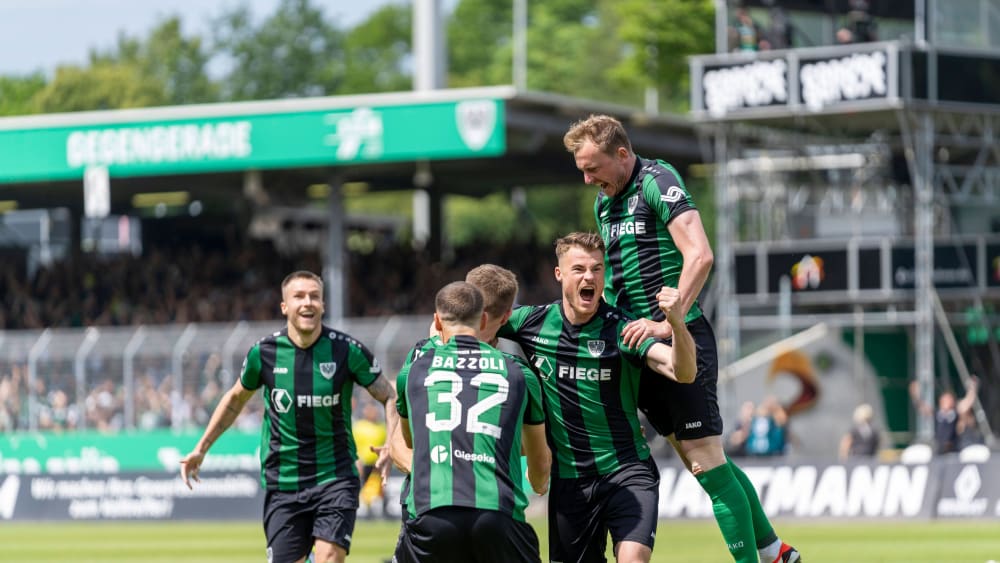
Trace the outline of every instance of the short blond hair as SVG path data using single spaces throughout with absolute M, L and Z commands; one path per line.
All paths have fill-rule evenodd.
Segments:
M 563 140 L 565 148 L 572 154 L 576 154 L 585 143 L 590 141 L 602 152 L 609 155 L 613 155 L 619 147 L 623 147 L 632 155 L 632 146 L 629 138 L 621 122 L 613 117 L 606 115 L 592 115 L 588 118 L 575 122 L 565 134 Z
M 605 251 L 605 246 L 604 242 L 598 234 L 590 232 L 573 232 L 558 239 L 555 243 L 555 252 L 557 259 L 561 259 L 572 247 L 579 247 L 586 251 L 591 252 L 599 251 L 603 254 Z
M 485 311 L 492 317 L 497 318 L 501 317 L 512 308 L 519 288 L 517 277 L 512 271 L 494 264 L 485 264 L 475 267 L 467 273 L 465 281 L 477 287 L 483 294 Z

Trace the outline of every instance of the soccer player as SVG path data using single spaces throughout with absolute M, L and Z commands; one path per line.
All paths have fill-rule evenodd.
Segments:
M 397 563 L 447 562 L 494 563 L 540 562 L 538 539 L 532 527 L 525 522 L 524 511 L 528 503 L 521 471 L 522 444 L 528 460 L 528 479 L 535 493 L 544 494 L 547 488 L 551 458 L 545 439 L 544 414 L 538 380 L 524 363 L 480 341 L 478 332 L 486 323 L 481 292 L 466 282 L 453 282 L 440 290 L 435 299 L 434 325 L 441 336 L 424 340 L 421 347 L 410 354 L 397 379 L 397 407 L 402 420 L 400 428 L 406 444 L 412 449 L 411 484 L 406 504 L 409 512 L 394 559 Z
M 663 160 L 650 160 L 636 156 L 622 124 L 610 116 L 596 115 L 573 124 L 564 137 L 564 145 L 574 156 L 577 168 L 583 172 L 585 183 L 600 187 L 594 206 L 596 222 L 606 246 L 606 301 L 645 319 L 627 328 L 627 342 L 633 343 L 649 336 L 667 337 L 672 329 L 662 322 L 664 315 L 656 305 L 656 292 L 663 286 L 676 287 L 681 293 L 680 307 L 686 314 L 686 323 L 698 346 L 698 372 L 695 385 L 683 386 L 649 373 L 643 376 L 639 407 L 659 434 L 668 438 L 711 499 L 717 521 L 731 553 L 737 562 L 792 563 L 800 561 L 798 551 L 778 539 L 763 510 L 754 487 L 744 473 L 724 455 L 721 438 L 722 424 L 717 398 L 717 351 L 714 333 L 696 300 L 710 272 L 714 257 L 698 212 L 677 171 Z
M 180 461 L 183 481 L 190 488 L 210 447 L 234 421 L 256 391 L 264 387 L 265 416 L 262 427 L 261 481 L 266 490 L 263 518 L 269 563 L 302 562 L 314 547 L 315 561 L 342 563 L 348 554 L 356 518 L 360 487 L 356 465 L 356 450 L 351 431 L 351 400 L 354 383 L 365 386 L 370 394 L 385 407 L 387 423 L 390 433 L 398 423 L 394 388 L 384 376 L 370 350 L 350 336 L 321 324 L 324 311 L 322 279 L 310 271 L 295 271 L 283 280 L 281 310 L 287 318 L 287 328 L 259 340 L 247 353 L 240 378 L 220 401 L 195 449 Z
M 677 310 L 679 291 L 666 287 L 657 298 L 674 330 L 673 347 L 649 338 L 632 349 L 624 344 L 622 332 L 632 316 L 605 303 L 601 297 L 604 284 L 604 245 L 596 233 L 573 233 L 557 240 L 555 278 L 561 283 L 562 299 L 549 305 L 517 307 L 498 334 L 519 343 L 541 380 L 546 411 L 548 438 L 554 457 L 548 507 L 550 560 L 565 563 L 603 562 L 609 531 L 618 562 L 649 562 L 658 518 L 659 475 L 638 421 L 637 398 L 642 364 L 667 377 L 690 383 L 695 375 L 695 346 Z

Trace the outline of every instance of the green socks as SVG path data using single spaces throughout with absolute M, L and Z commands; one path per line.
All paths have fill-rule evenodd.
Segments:
M 750 505 L 745 492 L 735 474 L 731 463 L 727 463 L 695 476 L 712 501 L 713 509 L 717 522 L 731 554 L 737 563 L 755 563 L 759 561 Z M 760 510 L 759 499 L 756 504 Z
M 778 538 L 763 509 L 756 490 L 752 483 L 743 471 L 727 457 L 728 464 L 731 468 L 733 473 L 743 489 L 749 503 L 754 533 L 756 538 L 756 548 L 761 549 L 769 546 L 779 539 Z

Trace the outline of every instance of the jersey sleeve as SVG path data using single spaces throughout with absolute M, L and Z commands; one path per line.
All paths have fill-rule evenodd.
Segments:
M 542 394 L 541 385 L 537 376 L 521 358 L 513 356 L 516 366 L 523 372 L 526 385 L 526 398 L 527 402 L 522 423 L 534 425 L 545 423 L 545 417 L 542 399 Z
M 656 174 L 648 173 L 643 180 L 642 187 L 643 198 L 664 224 L 669 224 L 671 220 L 684 212 L 697 209 L 681 178 L 671 168 L 659 169 L 660 173 Z
M 652 338 L 647 338 L 639 343 L 638 347 L 634 348 L 627 347 L 621 332 L 628 321 L 624 321 L 619 324 L 617 332 L 617 342 L 623 358 L 636 365 L 641 365 L 645 362 L 649 349 L 659 340 Z
M 349 341 L 348 362 L 348 367 L 352 377 L 359 384 L 366 387 L 370 385 L 382 374 L 382 369 L 378 361 L 370 350 L 363 344 L 357 341 L 353 340 Z
M 409 371 L 412 364 L 411 361 L 407 361 L 401 369 L 396 380 L 396 391 L 397 395 L 396 406 L 396 410 L 401 418 L 409 418 L 408 413 L 406 389 Z
M 240 378 L 241 383 L 247 390 L 255 390 L 260 388 L 263 382 L 261 376 L 261 365 L 260 348 L 259 343 L 250 348 L 243 362 Z

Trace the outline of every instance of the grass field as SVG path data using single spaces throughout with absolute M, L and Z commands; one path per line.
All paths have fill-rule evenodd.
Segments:
M 235 563 L 264 561 L 264 535 L 258 523 L 175 522 L 159 523 L 4 523 L 0 524 L 0 561 L 9 563 L 88 562 L 114 563 L 133 562 Z M 861 521 L 852 523 L 780 521 L 775 523 L 782 535 L 803 551 L 805 563 L 984 563 L 991 560 L 1000 561 L 1000 522 L 901 522 Z M 662 521 L 658 528 L 658 544 L 652 556 L 655 563 L 724 563 L 731 561 L 724 549 L 720 535 L 712 521 Z M 392 554 L 399 525 L 391 522 L 358 521 L 349 563 L 381 563 Z M 533 522 L 542 542 L 542 553 L 546 554 L 544 522 Z

